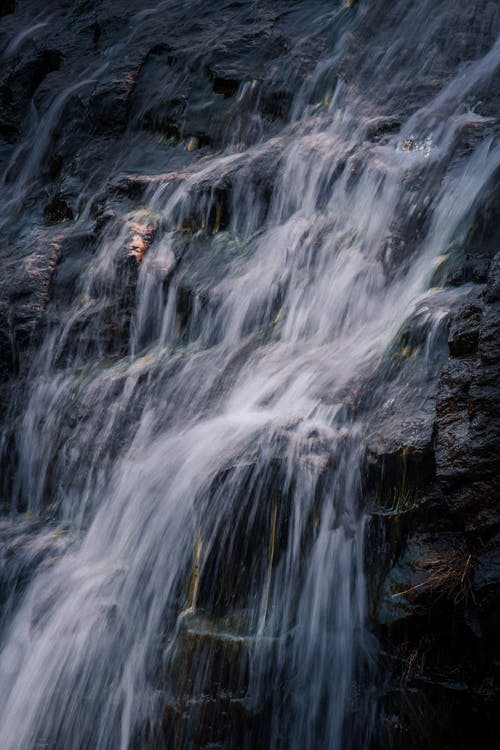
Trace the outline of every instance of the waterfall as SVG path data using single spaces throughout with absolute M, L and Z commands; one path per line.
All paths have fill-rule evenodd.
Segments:
M 311 72 L 295 90 L 289 117 L 267 129 L 258 80 L 234 84 L 243 114 L 228 121 L 220 148 L 204 147 L 198 135 L 165 149 L 162 163 L 149 157 L 133 122 L 128 133 L 130 148 L 83 187 L 76 218 L 60 225 L 56 239 L 36 220 L 23 240 L 27 248 L 51 240 L 57 249 L 56 282 L 68 271 L 68 293 L 49 299 L 46 323 L 6 415 L 2 447 L 4 465 L 17 456 L 0 529 L 9 551 L 1 560 L 9 586 L 0 618 L 0 745 L 4 750 L 246 747 L 295 750 L 358 750 L 374 746 L 381 656 L 369 624 L 368 507 L 364 476 L 368 435 L 393 402 L 421 405 L 445 358 L 447 319 L 472 286 L 445 287 L 438 277 L 443 258 L 471 224 L 477 202 L 500 166 L 500 149 L 492 128 L 492 116 L 477 105 L 499 69 L 499 41 L 480 51 L 413 102 L 410 91 L 432 72 L 423 58 L 418 72 L 416 36 L 423 51 L 446 17 L 446 6 L 397 0 L 389 6 L 391 42 L 359 68 L 359 87 L 338 73 L 355 32 L 364 25 L 369 3 L 312 3 L 313 32 L 296 43 L 301 50 L 325 24 L 333 29 Z M 125 44 L 118 44 L 39 110 L 5 183 L 5 226 L 20 221 L 22 201 L 40 199 L 44 162 L 67 105 L 76 95 L 87 98 L 124 52 Z M 135 16 L 130 38 L 143 38 L 159 12 L 196 15 L 198 3 L 165 3 Z M 409 321 L 417 321 L 423 333 L 419 347 L 394 353 L 399 333 Z M 9 44 L 12 52 L 44 24 L 31 25 Z M 95 249 L 85 252 L 86 236 L 99 224 Z M 78 246 L 75 271 L 64 252 Z M 376 49 L 366 40 L 367 57 Z

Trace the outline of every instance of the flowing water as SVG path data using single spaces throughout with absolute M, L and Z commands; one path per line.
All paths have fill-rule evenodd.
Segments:
M 377 734 L 378 652 L 368 624 L 367 513 L 363 476 L 368 437 L 381 417 L 420 408 L 446 354 L 446 321 L 469 287 L 440 289 L 435 273 L 445 253 L 466 234 L 480 196 L 500 165 L 500 148 L 491 131 L 492 118 L 475 106 L 499 70 L 500 42 L 458 67 L 394 125 L 387 110 L 417 76 L 415 54 L 408 59 L 412 36 L 420 33 L 423 51 L 442 18 L 432 3 L 392 3 L 392 40 L 381 58 L 365 63 L 364 78 L 376 94 L 369 108 L 363 94 L 334 74 L 354 24 L 362 21 L 365 7 L 332 37 L 313 75 L 296 92 L 290 120 L 266 137 L 256 101 L 250 136 L 242 147 L 236 124 L 225 136 L 226 146 L 178 169 L 165 162 L 149 173 L 126 178 L 147 186 L 140 208 L 111 213 L 99 236 L 98 250 L 81 267 L 70 307 L 62 312 L 55 302 L 39 348 L 4 435 L 4 455 L 15 448 L 19 461 L 2 527 L 6 535 L 25 540 L 14 555 L 2 616 L 0 671 L 0 744 L 3 750 L 155 747 L 246 747 L 343 750 L 369 747 Z M 102 60 L 59 94 L 45 113 L 36 114 L 4 188 L 6 214 L 12 222 L 36 179 L 67 97 L 92 85 L 106 70 Z M 419 347 L 395 354 L 398 333 L 410 321 L 420 332 Z M 78 234 L 91 224 L 92 195 L 83 200 L 79 217 L 60 232 Z M 10 43 L 13 50 L 46 22 L 43 18 Z M 256 83 L 245 82 L 236 96 L 252 98 Z M 315 5 L 322 23 L 341 23 Z M 150 16 L 145 12 L 135 19 L 134 35 Z M 126 156 L 109 177 L 126 170 Z M 109 51 L 107 65 L 123 48 Z

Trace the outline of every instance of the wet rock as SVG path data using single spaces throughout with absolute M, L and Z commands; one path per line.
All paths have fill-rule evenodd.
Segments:
M 459 313 L 454 319 L 450 329 L 448 341 L 449 350 L 452 357 L 462 357 L 475 354 L 478 348 L 479 334 L 479 327 L 482 315 L 482 307 L 476 303 L 471 303 L 461 309 Z
M 85 270 L 92 261 L 92 257 L 95 251 L 95 236 L 91 233 L 85 231 L 81 233 L 72 233 L 60 238 L 59 252 L 51 287 L 51 306 L 47 311 L 48 319 L 52 322 L 52 316 L 58 316 L 66 310 L 80 294 L 79 284 Z
M 44 216 L 48 224 L 57 224 L 64 221 L 73 219 L 74 215 L 73 210 L 66 200 L 60 195 L 55 195 L 46 205 L 44 209 Z
M 229 622 L 220 621 L 219 623 L 201 618 L 195 619 L 191 618 L 186 624 L 176 661 L 172 669 L 175 676 L 175 694 L 184 699 L 201 696 L 242 698 L 246 694 L 249 680 L 248 668 L 248 649 L 244 635 L 234 632 L 234 626 Z
M 477 620 L 480 630 L 480 634 L 487 642 L 493 642 L 500 626 L 500 606 L 498 596 L 500 588 L 500 536 L 498 532 L 485 539 L 479 549 L 475 558 L 474 571 L 474 577 L 472 583 L 477 611 Z
M 497 253 L 500 245 L 500 203 L 497 187 L 499 177 L 496 171 L 486 187 L 479 201 L 471 222 L 461 239 L 454 240 L 445 251 L 442 264 L 435 273 L 432 283 L 456 286 L 469 282 L 484 284 L 487 280 L 492 260 Z
M 124 244 L 114 262 L 115 274 L 112 285 L 111 304 L 108 309 L 104 326 L 105 338 L 108 355 L 123 354 L 127 351 L 129 340 L 131 322 L 135 307 L 135 299 L 139 273 L 139 268 L 143 258 L 154 240 L 156 232 L 156 225 L 154 217 L 147 211 L 135 211 L 126 218 Z
M 251 741 L 252 716 L 240 701 L 229 699 L 212 699 L 208 697 L 190 701 L 182 710 L 171 706 L 164 711 L 163 729 L 164 739 L 167 748 L 173 747 L 180 748 L 196 747 L 202 750 L 219 750 L 219 748 L 240 748 L 247 738 Z M 255 718 L 252 722 L 257 725 Z
M 413 428 L 420 439 L 405 443 L 397 439 L 397 434 L 392 435 L 396 440 L 392 443 L 386 440 L 384 443 L 372 444 L 368 449 L 366 461 L 367 478 L 367 487 L 374 487 L 377 495 L 377 500 L 383 507 L 402 510 L 410 508 L 425 489 L 430 487 L 435 475 L 435 465 L 432 441 L 432 424 L 428 424 L 426 431 L 421 424 Z
M 496 170 L 484 191 L 479 204 L 465 238 L 463 248 L 466 259 L 471 268 L 471 276 L 473 281 L 482 283 L 487 280 L 492 259 L 500 247 L 500 197 L 498 193 L 498 181 L 500 177 L 500 171 Z
M 89 115 L 92 126 L 96 132 L 110 132 L 121 133 L 126 129 L 128 116 L 128 102 L 133 83 L 133 78 L 131 72 L 123 77 L 101 83 L 95 88 L 89 103 Z
M 49 73 L 59 70 L 63 61 L 63 56 L 58 50 L 46 49 L 38 52 L 27 61 L 22 58 L 12 64 L 10 71 L 4 79 L 0 88 L 0 133 L 7 140 L 12 142 L 20 134 L 22 121 L 32 96 L 34 95 L 41 83 Z
M 52 280 L 60 250 L 60 244 L 56 241 L 43 243 L 43 241 L 30 248 L 30 252 L 16 258 L 16 251 L 4 267 L 5 273 L 2 284 L 3 298 L 9 302 L 0 309 L 4 316 L 1 325 L 6 346 L 2 350 L 1 358 L 4 375 L 17 371 L 23 364 L 23 357 L 38 340 L 49 300 Z
M 458 532 L 411 536 L 404 553 L 386 579 L 383 598 L 378 614 L 383 630 L 385 643 L 389 644 L 393 674 L 400 687 L 385 697 L 385 710 L 389 715 L 386 727 L 392 747 L 399 747 L 405 736 L 414 748 L 432 747 L 443 741 L 447 747 L 468 747 L 471 740 L 469 734 L 470 716 L 476 714 L 483 721 L 479 743 L 471 746 L 482 747 L 494 734 L 491 719 L 491 705 L 498 695 L 498 686 L 488 646 L 490 635 L 482 631 L 478 617 L 480 610 L 476 578 L 479 560 L 475 552 L 468 549 L 466 537 Z M 456 711 L 455 724 L 441 723 L 442 717 Z M 462 728 L 457 736 L 457 726 Z
M 373 142 L 377 142 L 382 140 L 386 137 L 398 132 L 401 127 L 401 122 L 394 118 L 374 118 L 369 124 L 367 132 L 367 138 Z
M 172 170 L 164 172 L 155 172 L 148 174 L 137 172 L 119 174 L 109 181 L 106 192 L 100 195 L 97 202 L 105 202 L 108 197 L 120 196 L 126 196 L 131 202 L 135 204 L 144 198 L 145 194 L 161 188 L 170 188 L 174 190 L 179 187 L 182 183 L 189 175 L 183 160 L 181 162 L 183 169 L 175 170 L 176 159 L 173 159 Z
M 10 110 L 14 96 L 12 89 L 8 85 L 4 84 L 0 87 L 0 134 L 5 140 L 13 142 L 18 135 L 18 125 L 14 117 L 10 115 L 9 109 Z
M 119 215 L 136 207 L 149 189 L 183 182 L 186 167 L 228 140 L 265 143 L 290 118 L 293 90 L 314 70 L 322 47 L 332 48 L 335 31 L 315 29 L 305 48 L 300 39 L 312 14 L 310 3 L 262 3 L 258 14 L 246 3 L 225 3 L 216 11 L 200 6 L 199 18 L 182 18 L 181 4 L 160 5 L 148 24 L 128 29 L 129 11 L 118 2 L 114 18 L 92 0 L 55 7 L 56 12 L 46 33 L 48 49 L 29 46 L 4 67 L 0 89 L 0 133 L 6 146 L 1 158 L 9 159 L 16 148 L 32 96 L 41 115 L 90 62 L 107 62 L 113 45 L 128 40 L 119 64 L 68 100 L 51 137 L 51 148 L 40 174 L 52 181 L 44 231 L 66 233 L 73 210 L 69 196 L 79 195 L 79 207 L 99 193 L 91 212 L 96 227 L 59 237 L 44 235 L 39 248 L 3 246 L 7 260 L 0 288 L 0 377 L 11 378 L 32 360 L 41 325 L 86 307 L 78 283 L 95 254 L 97 240 L 120 229 Z M 369 437 L 367 478 L 381 536 L 374 548 L 370 575 L 381 597 L 376 624 L 389 656 L 392 685 L 385 711 L 390 748 L 475 747 L 479 725 L 486 744 L 493 747 L 492 704 L 498 695 L 491 648 L 498 628 L 498 486 L 498 368 L 500 256 L 489 262 L 498 248 L 498 174 L 495 184 L 478 206 L 468 231 L 448 251 L 450 265 L 444 264 L 434 278 L 439 284 L 487 283 L 484 298 L 477 296 L 452 320 L 448 343 L 452 360 L 444 365 L 436 397 L 433 377 L 423 385 L 416 374 L 424 335 L 417 325 L 405 329 L 389 357 L 388 379 L 407 411 L 402 415 L 386 397 L 365 398 L 362 405 L 384 412 L 377 434 Z M 165 713 L 165 747 L 222 748 L 258 747 L 263 712 L 252 714 L 247 704 L 249 642 L 232 623 L 209 620 L 182 631 L 179 647 L 177 700 Z M 194 310 L 224 268 L 246 250 L 237 240 L 237 208 L 243 192 L 254 190 L 255 225 L 248 232 L 262 229 L 281 152 L 290 141 L 284 135 L 253 159 L 245 176 L 244 154 L 236 167 L 198 184 L 192 203 L 203 211 L 183 205 L 176 231 L 176 341 L 184 343 L 197 337 Z M 284 465 L 277 456 L 263 472 L 268 485 L 258 488 L 251 477 L 257 463 L 229 471 L 214 482 L 213 492 L 225 494 L 233 481 L 242 483 L 230 516 L 231 529 L 200 529 L 217 539 L 202 569 L 197 604 L 209 611 L 237 611 L 272 578 L 282 556 L 290 522 L 290 505 Z M 449 25 L 436 18 L 437 32 L 420 54 L 428 63 L 409 84 L 403 77 L 376 110 L 390 114 L 370 123 L 366 138 L 383 144 L 398 130 L 405 115 L 421 107 L 457 65 L 475 59 L 494 44 L 495 3 L 480 1 L 477 8 L 455 7 Z M 94 308 L 69 334 L 81 358 L 126 354 L 139 274 L 157 234 L 155 222 L 132 221 L 105 284 L 92 289 Z M 378 95 L 377 76 L 390 77 L 393 71 L 375 63 L 395 41 L 386 2 L 370 4 L 329 76 L 333 81 L 339 71 L 371 105 Z M 428 190 L 418 175 L 380 257 L 388 274 L 394 273 L 411 253 L 428 225 L 422 201 Z M 312 436 L 306 461 L 327 471 L 334 458 L 318 436 Z M 58 450 L 71 445 L 72 430 L 81 415 L 73 403 L 65 416 L 69 426 L 60 432 Z M 27 9 L 11 36 L 24 29 L 31 4 L 2 0 L 0 15 Z M 321 116 L 329 102 L 323 78 L 311 94 Z M 146 144 L 151 153 L 133 175 L 134 148 Z M 103 191 L 103 183 L 118 162 L 124 174 Z M 342 12 L 331 27 L 342 28 L 359 14 Z M 314 528 L 314 507 L 303 538 L 305 551 Z M 420 145 L 415 135 L 404 146 L 412 157 Z M 369 56 L 363 57 L 374 28 L 380 29 Z M 360 414 L 360 400 L 353 391 L 352 415 Z M 496 113 L 491 97 L 477 109 Z M 411 50 L 402 49 L 398 61 L 401 71 Z M 442 363 L 440 346 L 433 367 Z M 203 526 L 203 507 L 196 510 Z M 411 2 L 406 19 L 412 24 Z
M 130 215 L 127 222 L 128 238 L 125 245 L 129 256 L 134 258 L 139 265 L 153 242 L 155 238 L 157 226 L 157 219 L 152 213 L 146 210 L 139 210 Z
M 446 748 L 446 750 L 485 750 L 496 743 L 497 724 L 494 714 L 494 697 L 490 698 L 486 710 L 481 695 L 474 693 L 466 683 L 453 679 L 438 681 L 420 678 L 411 680 L 405 687 L 394 689 L 385 706 L 383 721 L 386 735 L 384 746 L 393 749 L 403 747 L 409 750 L 422 750 L 422 748 Z
M 217 94 L 222 94 L 226 98 L 230 98 L 236 95 L 240 84 L 239 80 L 235 78 L 224 78 L 223 76 L 219 76 L 215 75 L 213 79 L 212 90 Z
M 283 489 L 285 465 L 277 459 L 262 464 L 258 461 L 228 471 L 214 479 L 211 502 L 215 503 L 222 494 L 232 500 L 232 508 L 228 510 L 231 532 L 226 527 L 213 530 L 201 528 L 201 536 L 216 534 L 217 543 L 212 543 L 200 574 L 198 605 L 201 609 L 216 614 L 244 611 L 256 597 L 261 597 L 267 581 L 272 582 L 272 570 L 277 564 L 285 549 L 290 513 L 291 489 Z
M 422 617 L 431 624 L 433 617 L 440 616 L 441 604 L 451 600 L 454 604 L 471 598 L 471 583 L 474 566 L 472 555 L 467 549 L 465 537 L 447 533 L 429 535 L 411 535 L 406 543 L 405 549 L 396 566 L 392 568 L 385 582 L 385 595 L 380 606 L 378 618 L 381 623 L 394 628 L 396 624 L 405 623 L 406 628 L 415 627 L 415 620 Z
M 475 367 L 473 363 L 463 362 L 449 363 L 441 379 L 438 404 L 440 419 L 439 430 L 436 447 L 437 471 L 439 477 L 458 478 L 458 472 L 468 472 L 468 450 L 467 441 L 469 432 L 468 395 L 471 381 Z
M 261 104 L 263 115 L 273 120 L 281 120 L 286 121 L 289 115 L 293 98 L 291 91 L 281 90 L 276 90 L 264 94 L 261 99 Z
M 486 298 L 489 303 L 495 303 L 500 301 L 500 252 L 497 252 L 492 261 L 491 264 L 488 278 L 486 294 Z
M 243 744 L 264 735 L 264 715 L 257 707 L 256 703 L 248 700 L 250 651 L 253 641 L 245 634 L 243 622 L 225 618 L 218 620 L 189 613 L 183 621 L 176 648 L 176 655 L 164 678 L 169 686 L 168 691 L 174 698 L 164 709 L 162 727 L 162 737 L 167 747 L 210 747 L 239 748 Z
M 182 75 L 177 69 L 177 61 L 171 47 L 165 43 L 153 47 L 147 54 L 140 67 L 131 97 L 131 111 L 132 117 L 148 130 L 161 133 L 170 138 L 177 140 L 181 137 L 180 124 L 182 122 L 190 89 L 189 85 L 183 81 Z
M 350 36 L 349 43 L 339 63 L 341 78 L 349 82 L 355 80 L 366 96 L 377 102 L 381 110 L 395 116 L 412 114 L 437 91 L 444 80 L 453 75 L 458 61 L 471 61 L 490 50 L 495 42 L 497 10 L 490 0 L 483 0 L 473 10 L 470 5 L 455 4 L 446 17 L 434 18 L 434 33 L 426 38 L 424 56 L 432 67 L 432 76 L 427 67 L 421 66 L 412 79 L 411 86 L 406 78 L 399 78 L 391 90 L 387 100 L 387 89 L 379 86 L 379 81 L 390 76 L 394 73 L 397 59 L 397 69 L 405 69 L 414 59 L 413 50 L 398 46 L 398 51 L 390 68 L 373 66 L 373 59 L 384 58 L 385 52 L 394 41 L 392 33 L 393 16 L 384 2 L 371 5 Z M 418 26 L 423 39 L 425 35 L 423 16 L 419 14 L 416 6 L 408 7 L 405 17 L 405 28 L 413 33 Z M 370 41 L 373 58 L 365 59 L 363 53 Z M 373 42 L 373 28 L 377 28 L 377 36 Z M 383 89 L 384 99 L 378 97 Z M 490 99 L 486 91 L 484 99 Z
M 14 610 L 26 588 L 41 565 L 57 558 L 65 549 L 69 542 L 69 538 L 61 527 L 49 529 L 40 535 L 40 523 L 31 518 L 27 515 L 15 523 L 3 519 L 0 523 L 0 631 Z
M 478 358 L 449 361 L 443 372 L 438 390 L 436 456 L 438 478 L 446 483 L 491 479 L 498 467 L 494 446 L 499 435 L 498 381 L 494 371 L 498 358 L 499 310 L 493 305 L 486 309 L 481 319 L 478 336 Z M 474 328 L 477 324 L 477 310 L 473 315 Z M 473 341 L 477 334 L 472 333 Z M 469 342 L 471 335 L 468 331 Z
M 467 302 L 453 315 L 448 340 L 451 358 L 444 366 L 438 382 L 432 445 L 435 459 L 435 481 L 418 493 L 416 506 L 407 515 L 387 514 L 372 525 L 387 555 L 384 575 L 379 578 L 378 608 L 375 615 L 391 665 L 395 688 L 383 700 L 388 741 L 390 747 L 432 748 L 436 746 L 454 748 L 489 747 L 498 731 L 491 707 L 500 695 L 500 685 L 492 649 L 499 620 L 498 530 L 500 523 L 500 495 L 496 481 L 500 468 L 497 448 L 500 434 L 499 391 L 497 371 L 500 311 L 496 292 L 498 268 L 496 258 L 490 264 L 486 291 L 473 290 Z M 469 730 L 474 721 L 480 722 L 480 733 Z
M 1 0 L 0 5 L 0 16 L 3 16 L 14 13 L 16 9 L 16 0 Z
M 179 340 L 187 333 L 188 325 L 192 315 L 194 303 L 194 296 L 193 291 L 185 287 L 181 286 L 177 288 L 176 299 L 176 310 L 175 331 L 176 339 Z

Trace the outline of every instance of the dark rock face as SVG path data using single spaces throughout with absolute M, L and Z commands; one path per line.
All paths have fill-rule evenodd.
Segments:
M 377 521 L 388 552 L 388 567 L 376 595 L 376 618 L 391 666 L 393 683 L 385 698 L 385 717 L 389 747 L 489 748 L 495 745 L 499 728 L 494 708 L 500 689 L 495 634 L 500 626 L 498 543 L 498 532 L 500 521 L 499 456 L 500 395 L 498 373 L 499 357 L 498 252 L 490 264 L 487 283 L 473 291 L 473 300 L 460 309 L 450 325 L 449 346 L 450 357 L 441 372 L 437 386 L 434 434 L 428 446 L 435 463 L 435 479 L 423 487 L 414 484 L 413 498 Z
M 36 15 L 29 4 L 3 3 L 5 17 L 0 34 L 4 58 L 0 83 L 0 169 L 4 169 L 6 187 L 20 177 L 22 153 L 16 150 L 22 142 L 38 161 L 26 173 L 25 189 L 12 200 L 30 202 L 34 231 L 40 218 L 48 225 L 59 225 L 80 217 L 83 206 L 108 178 L 126 153 L 142 152 L 146 141 L 153 160 L 165 161 L 164 151 L 178 149 L 173 161 L 185 167 L 203 155 L 206 146 L 219 147 L 231 129 L 231 137 L 249 142 L 261 135 L 262 126 L 272 132 L 275 120 L 285 118 L 291 96 L 285 80 L 301 81 L 315 64 L 313 50 L 301 48 L 302 23 L 307 17 L 306 4 L 283 14 L 279 4 L 265 3 L 257 17 L 227 2 L 214 13 L 205 7 L 195 24 L 182 9 L 169 8 L 142 23 L 139 35 L 128 22 L 137 10 L 130 2 L 114 3 L 107 10 L 90 3 L 49 3 L 39 23 L 30 22 Z M 46 249 L 38 247 L 40 238 L 19 237 L 6 217 L 2 224 L 2 253 L 16 271 L 2 274 L 1 333 L 3 339 L 1 369 L 3 379 L 19 368 L 20 351 L 29 363 L 28 343 L 31 331 L 41 327 L 49 283 L 55 269 L 61 233 L 47 233 Z M 33 105 L 48 120 L 43 149 L 29 108 Z M 218 17 L 228 26 L 224 41 L 211 45 L 219 24 Z M 126 47 L 126 54 L 118 54 L 108 63 L 106 55 L 113 45 Z M 23 262 L 36 270 L 24 283 L 21 278 Z M 94 230 L 97 236 L 105 210 L 101 207 Z M 37 245 L 29 258 L 25 248 L 30 242 Z M 108 193 L 103 199 L 109 212 L 113 205 Z M 88 74 L 82 71 L 82 60 L 87 63 Z M 34 127 L 34 140 L 30 143 L 29 132 Z M 141 195 L 129 193 L 134 203 Z M 216 220 L 223 228 L 225 215 Z
M 58 243 L 47 239 L 45 246 L 32 247 L 28 254 L 13 256 L 4 267 L 5 273 L 3 283 L 4 295 L 2 329 L 5 344 L 2 348 L 1 368 L 5 380 L 10 374 L 19 372 L 23 354 L 38 340 L 50 294 L 51 285 L 59 254 Z

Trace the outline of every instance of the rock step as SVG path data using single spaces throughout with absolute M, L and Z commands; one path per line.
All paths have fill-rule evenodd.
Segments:
M 199 619 L 189 625 L 182 633 L 173 667 L 173 687 L 176 694 L 182 701 L 195 697 L 226 698 L 243 697 L 247 692 L 249 676 L 249 659 L 247 639 L 236 632 L 217 630 L 217 623 L 206 620 Z

